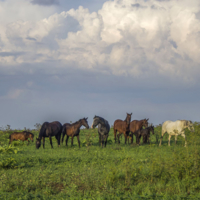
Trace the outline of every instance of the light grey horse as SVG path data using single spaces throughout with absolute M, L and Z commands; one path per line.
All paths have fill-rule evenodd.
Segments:
M 99 147 L 101 144 L 103 148 L 104 146 L 105 143 L 105 147 L 106 147 L 108 135 L 110 130 L 110 126 L 108 122 L 108 121 L 101 117 L 97 116 L 96 115 L 93 119 L 93 122 L 91 128 L 95 128 L 98 124 L 99 141 Z
M 162 133 L 159 146 L 161 146 L 162 140 L 163 137 L 166 132 L 169 134 L 168 144 L 170 147 L 170 140 L 172 135 L 175 135 L 175 145 L 177 141 L 177 136 L 180 135 L 183 137 L 184 137 L 185 141 L 185 147 L 187 143 L 186 141 L 185 130 L 187 127 L 190 131 L 194 131 L 194 127 L 193 126 L 192 121 L 184 120 L 178 120 L 174 122 L 169 120 L 170 121 L 165 121 L 162 126 Z

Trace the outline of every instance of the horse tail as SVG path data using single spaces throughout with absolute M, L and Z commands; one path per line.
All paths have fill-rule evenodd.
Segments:
M 62 145 L 63 143 L 64 137 L 66 133 L 66 126 L 64 125 L 62 129 Z

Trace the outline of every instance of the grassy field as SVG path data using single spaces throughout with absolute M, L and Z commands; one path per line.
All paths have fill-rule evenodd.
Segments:
M 171 140 L 171 147 L 167 146 L 168 135 L 166 134 L 163 139 L 163 145 L 159 147 L 155 137 L 160 138 L 161 127 L 156 127 L 155 131 L 155 135 L 151 135 L 151 144 L 143 145 L 141 141 L 141 146 L 124 144 L 124 137 L 122 137 L 120 145 L 114 143 L 113 129 L 110 131 L 108 144 L 106 148 L 102 149 L 98 144 L 98 136 L 97 129 L 81 130 L 80 136 L 81 146 L 79 150 L 76 138 L 74 140 L 74 146 L 71 147 L 70 139 L 68 148 L 64 144 L 58 147 L 55 138 L 53 142 L 54 149 L 52 150 L 48 138 L 45 143 L 45 149 L 41 148 L 36 151 L 35 144 L 31 142 L 29 146 L 18 141 L 13 142 L 12 146 L 8 146 L 8 139 L 9 131 L 0 131 L 0 199 L 101 199 L 200 199 L 200 124 L 195 122 L 195 132 L 186 131 L 188 146 L 184 148 L 184 139 L 179 135 L 176 147 L 174 143 L 174 136 Z M 38 136 L 38 132 L 33 132 L 35 136 L 34 140 Z

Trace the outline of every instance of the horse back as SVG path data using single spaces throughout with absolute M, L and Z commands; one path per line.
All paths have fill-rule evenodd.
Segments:
M 133 120 L 130 124 L 130 131 L 133 132 L 137 131 L 142 128 L 142 123 L 141 122 L 137 120 Z
M 74 124 L 67 124 L 66 127 L 66 135 L 70 136 L 77 135 L 79 134 L 80 130 L 81 129 L 76 128 Z
M 185 127 L 185 123 L 184 120 L 179 120 L 175 121 L 167 121 L 163 123 L 162 128 L 162 134 L 163 132 L 174 133 L 174 131 L 178 131 L 178 132 L 182 131 Z
M 124 121 L 117 119 L 119 120 L 115 120 L 114 125 L 114 130 L 116 130 L 122 133 L 128 131 L 129 129 L 129 125 Z
M 22 140 L 22 141 L 26 140 L 26 134 L 23 132 L 15 132 L 13 133 L 9 136 L 10 140 Z

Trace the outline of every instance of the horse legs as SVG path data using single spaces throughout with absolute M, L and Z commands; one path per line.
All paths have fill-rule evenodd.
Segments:
M 62 136 L 62 144 L 63 144 L 65 133 L 63 133 Z M 60 137 L 61 137 L 61 136 L 60 135 Z
M 67 141 L 68 143 L 69 136 L 67 134 L 66 143 L 66 147 L 67 145 Z
M 80 149 L 80 144 L 79 135 L 77 135 L 77 139 L 79 146 Z
M 73 146 L 73 135 L 71 138 L 71 146 Z
M 168 142 L 168 146 L 170 146 L 170 143 L 171 135 L 169 135 Z
M 114 136 L 115 142 L 116 144 L 116 139 L 117 131 L 118 130 L 114 129 Z
M 51 135 L 50 137 L 49 135 L 50 145 L 51 143 L 51 148 L 53 148 L 52 141 Z
M 125 135 L 125 145 L 127 141 L 127 134 L 125 133 L 124 137 Z
M 29 140 L 28 139 L 25 141 L 28 141 L 28 144 L 26 145 L 29 145 Z
M 43 141 L 43 148 L 45 148 L 45 137 L 42 137 Z
M 10 143 L 14 140 L 10 139 L 9 144 L 12 144 Z
M 119 138 L 121 134 L 120 133 L 117 135 L 118 139 L 118 144 L 120 144 L 120 139 Z
M 133 133 L 132 131 L 130 135 L 131 139 L 131 144 L 133 144 Z
M 102 134 L 101 139 L 102 149 L 104 146 L 104 134 L 103 136 Z
M 177 142 L 177 136 L 179 135 L 175 135 L 175 146 Z
M 60 147 L 60 143 L 61 135 L 57 135 L 56 137 L 59 148 Z
M 159 146 L 161 146 L 162 140 L 165 133 L 166 132 L 162 132 L 162 134 L 160 140 Z
M 185 141 L 185 148 L 187 144 L 185 133 L 182 133 L 181 136 L 184 137 Z
M 106 147 L 108 135 L 106 135 L 105 138 L 105 147 Z

